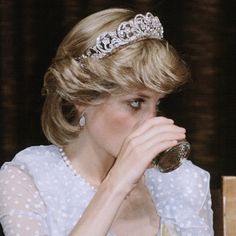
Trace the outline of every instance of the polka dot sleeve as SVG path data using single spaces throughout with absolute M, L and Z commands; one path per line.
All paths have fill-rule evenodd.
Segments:
M 41 199 L 38 191 L 33 181 L 32 177 L 27 174 L 22 170 L 18 168 L 13 166 L 7 165 L 0 172 L 0 219 L 5 235 L 6 236 L 24 236 L 28 235 L 37 236 L 44 236 L 49 235 L 47 228 L 46 219 L 46 211 L 45 206 Z
M 168 173 L 162 173 L 154 168 L 147 171 L 146 175 L 147 177 L 147 185 L 150 190 L 153 199 L 156 204 L 157 210 L 161 218 L 161 222 L 164 226 L 165 232 L 167 227 L 171 235 L 186 236 L 212 236 L 214 235 L 212 222 L 213 214 L 211 207 L 211 200 L 209 184 L 210 178 L 209 173 L 198 167 L 190 161 L 186 160 L 178 169 Z

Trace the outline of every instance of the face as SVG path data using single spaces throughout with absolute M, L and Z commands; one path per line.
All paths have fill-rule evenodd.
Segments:
M 112 95 L 108 98 L 102 104 L 89 106 L 84 108 L 87 118 L 86 125 L 82 132 L 86 134 L 90 141 L 92 141 L 92 145 L 109 155 L 116 157 L 118 154 L 124 140 L 134 129 L 138 125 L 148 119 L 152 117 L 156 116 L 156 110 L 160 100 L 163 96 L 150 90 L 144 89 L 142 90 L 136 90 L 130 93 L 122 93 L 118 95 Z

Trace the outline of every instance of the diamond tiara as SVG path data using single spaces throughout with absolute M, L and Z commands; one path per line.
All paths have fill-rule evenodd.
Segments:
M 104 32 L 98 36 L 96 41 L 96 45 L 86 50 L 86 52 L 80 56 L 75 58 L 79 63 L 83 59 L 89 57 L 94 57 L 100 59 L 111 54 L 115 50 L 125 45 L 128 45 L 143 39 L 163 39 L 163 35 L 164 31 L 161 23 L 158 17 L 153 15 L 149 12 L 147 12 L 146 15 L 141 14 L 137 14 L 132 20 L 126 21 L 121 23 L 115 31 L 108 32 Z

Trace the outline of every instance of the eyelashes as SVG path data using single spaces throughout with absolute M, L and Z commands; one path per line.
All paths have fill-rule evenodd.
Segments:
M 138 98 L 139 99 L 135 99 L 128 102 L 128 104 L 130 107 L 131 108 L 134 110 L 138 110 L 141 109 L 143 103 L 145 102 L 144 99 Z
M 136 111 L 138 111 L 142 109 L 143 108 L 144 108 L 143 106 L 146 102 L 146 100 L 142 98 L 134 98 L 136 99 L 129 100 L 127 104 L 128 104 L 129 108 L 131 108 L 131 110 Z M 155 111 L 156 115 L 160 112 L 159 107 L 160 101 L 158 101 L 155 107 Z

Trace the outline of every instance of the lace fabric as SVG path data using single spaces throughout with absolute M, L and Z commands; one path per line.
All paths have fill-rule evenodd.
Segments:
M 82 177 L 74 175 L 64 162 L 60 155 L 58 148 L 53 145 L 48 146 L 40 146 L 27 148 L 21 152 L 10 162 L 4 164 L 0 172 L 0 220 L 6 236 L 36 235 L 43 236 L 63 236 L 68 235 L 81 216 L 96 192 Z M 164 236 L 168 235 L 175 236 L 213 236 L 212 221 L 211 199 L 209 188 L 209 174 L 205 171 L 194 165 L 189 161 L 185 161 L 181 167 L 174 171 L 169 173 L 163 174 L 155 169 L 150 169 L 145 172 L 145 183 L 150 193 L 161 221 L 161 226 L 158 230 L 158 236 Z M 108 236 L 115 235 L 109 231 Z

